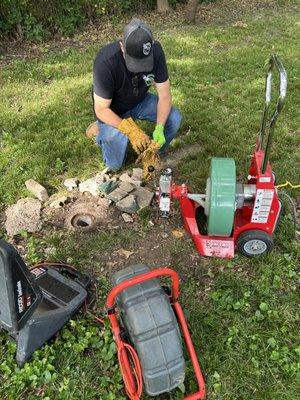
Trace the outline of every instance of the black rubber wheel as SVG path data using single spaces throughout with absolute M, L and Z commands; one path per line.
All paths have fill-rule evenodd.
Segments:
M 259 230 L 250 230 L 245 232 L 244 232 L 238 237 L 237 242 L 237 247 L 240 253 L 247 257 L 253 257 L 268 253 L 272 251 L 274 246 L 273 239 L 270 235 L 263 231 Z

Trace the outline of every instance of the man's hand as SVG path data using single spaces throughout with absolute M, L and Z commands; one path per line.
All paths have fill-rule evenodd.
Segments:
M 149 166 L 153 167 L 156 171 L 160 169 L 160 159 L 157 153 L 159 150 L 160 146 L 157 142 L 153 141 L 151 141 L 151 143 L 147 149 L 140 155 L 136 161 L 136 164 L 141 163 L 142 163 L 143 169 L 143 177 L 146 181 L 147 180 L 151 177 L 151 173 L 149 171 Z
M 157 124 L 153 133 L 153 140 L 159 144 L 161 148 L 166 142 L 166 140 L 164 134 L 164 126 L 160 124 Z
M 119 131 L 126 135 L 129 139 L 134 150 L 137 154 L 141 154 L 142 152 L 146 150 L 151 143 L 151 139 L 142 131 L 134 121 L 131 117 L 127 119 L 123 119 L 119 125 L 118 126 Z

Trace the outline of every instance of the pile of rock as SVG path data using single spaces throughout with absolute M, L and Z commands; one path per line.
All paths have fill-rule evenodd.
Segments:
M 110 176 L 105 169 L 93 177 L 81 182 L 76 177 L 67 179 L 64 182 L 65 190 L 54 194 L 49 197 L 46 189 L 36 181 L 31 179 L 25 182 L 26 187 L 37 199 L 27 198 L 20 199 L 17 203 L 6 209 L 6 220 L 5 227 L 8 235 L 13 236 L 24 230 L 28 232 L 35 232 L 40 230 L 42 226 L 43 220 L 50 219 L 50 215 L 56 214 L 62 216 L 64 226 L 69 229 L 88 229 L 102 222 L 109 220 L 109 210 L 113 204 L 121 213 L 123 220 L 128 223 L 133 222 L 132 214 L 150 205 L 154 195 L 150 190 L 142 186 L 142 179 L 143 171 L 139 168 L 134 168 L 131 173 L 126 172 L 119 176 Z
M 107 198 L 116 204 L 116 206 L 120 211 L 131 214 L 137 212 L 137 211 L 150 205 L 154 195 L 154 193 L 143 187 L 141 187 L 142 181 L 142 177 L 143 171 L 138 168 L 133 170 L 131 177 L 127 172 L 121 175 L 119 179 L 122 182 L 119 186 L 107 195 Z

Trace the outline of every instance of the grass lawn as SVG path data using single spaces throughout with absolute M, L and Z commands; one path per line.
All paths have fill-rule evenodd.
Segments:
M 286 105 L 277 125 L 271 159 L 279 183 L 289 181 L 299 183 L 300 152 L 299 125 L 300 83 L 300 64 L 299 49 L 300 35 L 299 8 L 289 2 L 276 9 L 269 8 L 243 18 L 243 24 L 224 23 L 220 25 L 189 26 L 176 22 L 176 26 L 170 21 L 153 27 L 167 54 L 174 103 L 183 113 L 180 147 L 199 143 L 199 153 L 180 162 L 176 174 L 197 192 L 204 188 L 211 156 L 235 157 L 239 178 L 245 179 L 260 120 L 264 93 L 265 62 L 270 52 L 275 51 L 281 58 L 288 73 L 288 89 Z M 193 257 L 195 250 L 187 236 L 165 249 L 173 261 L 172 267 L 182 274 L 182 303 L 189 312 L 189 322 L 206 378 L 208 399 L 237 400 L 296 400 L 299 396 L 299 367 L 300 363 L 299 328 L 299 248 L 293 239 L 291 216 L 288 209 L 283 217 L 276 239 L 276 247 L 273 253 L 260 259 L 250 260 L 238 255 L 231 261 Z M 63 179 L 73 176 L 87 177 L 104 167 L 98 149 L 84 135 L 85 129 L 92 120 L 90 92 L 93 57 L 102 43 L 86 45 L 84 49 L 68 48 L 49 51 L 46 45 L 40 45 L 40 56 L 4 65 L 1 69 L 0 113 L 0 202 L 3 207 L 28 194 L 23 181 L 32 177 L 45 185 L 51 194 L 62 187 Z M 109 329 L 100 330 L 90 317 L 82 314 L 66 327 L 55 341 L 35 353 L 34 361 L 19 371 L 14 362 L 14 344 L 7 341 L 7 336 L 1 333 L 0 364 L 0 399 L 114 400 L 125 398 Z M 57 231 L 41 235 L 26 235 L 22 239 L 27 247 L 27 262 L 32 263 L 45 259 L 45 249 L 50 246 L 56 249 L 53 260 L 69 261 L 78 267 L 93 273 L 98 283 L 97 303 L 100 308 L 109 289 L 107 267 L 100 255 L 113 252 L 120 245 L 135 250 L 135 244 L 148 239 L 149 229 L 142 220 L 137 230 L 101 231 L 86 236 Z M 186 392 L 195 389 L 190 366 L 187 367 Z M 184 395 L 178 390 L 159 399 L 180 399 Z M 299 200 L 299 191 L 288 192 Z

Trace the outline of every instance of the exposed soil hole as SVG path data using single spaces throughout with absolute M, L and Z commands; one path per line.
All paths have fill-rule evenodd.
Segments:
M 72 219 L 71 223 L 74 228 L 77 229 L 89 229 L 94 226 L 95 222 L 95 218 L 93 215 L 89 214 L 76 214 Z

